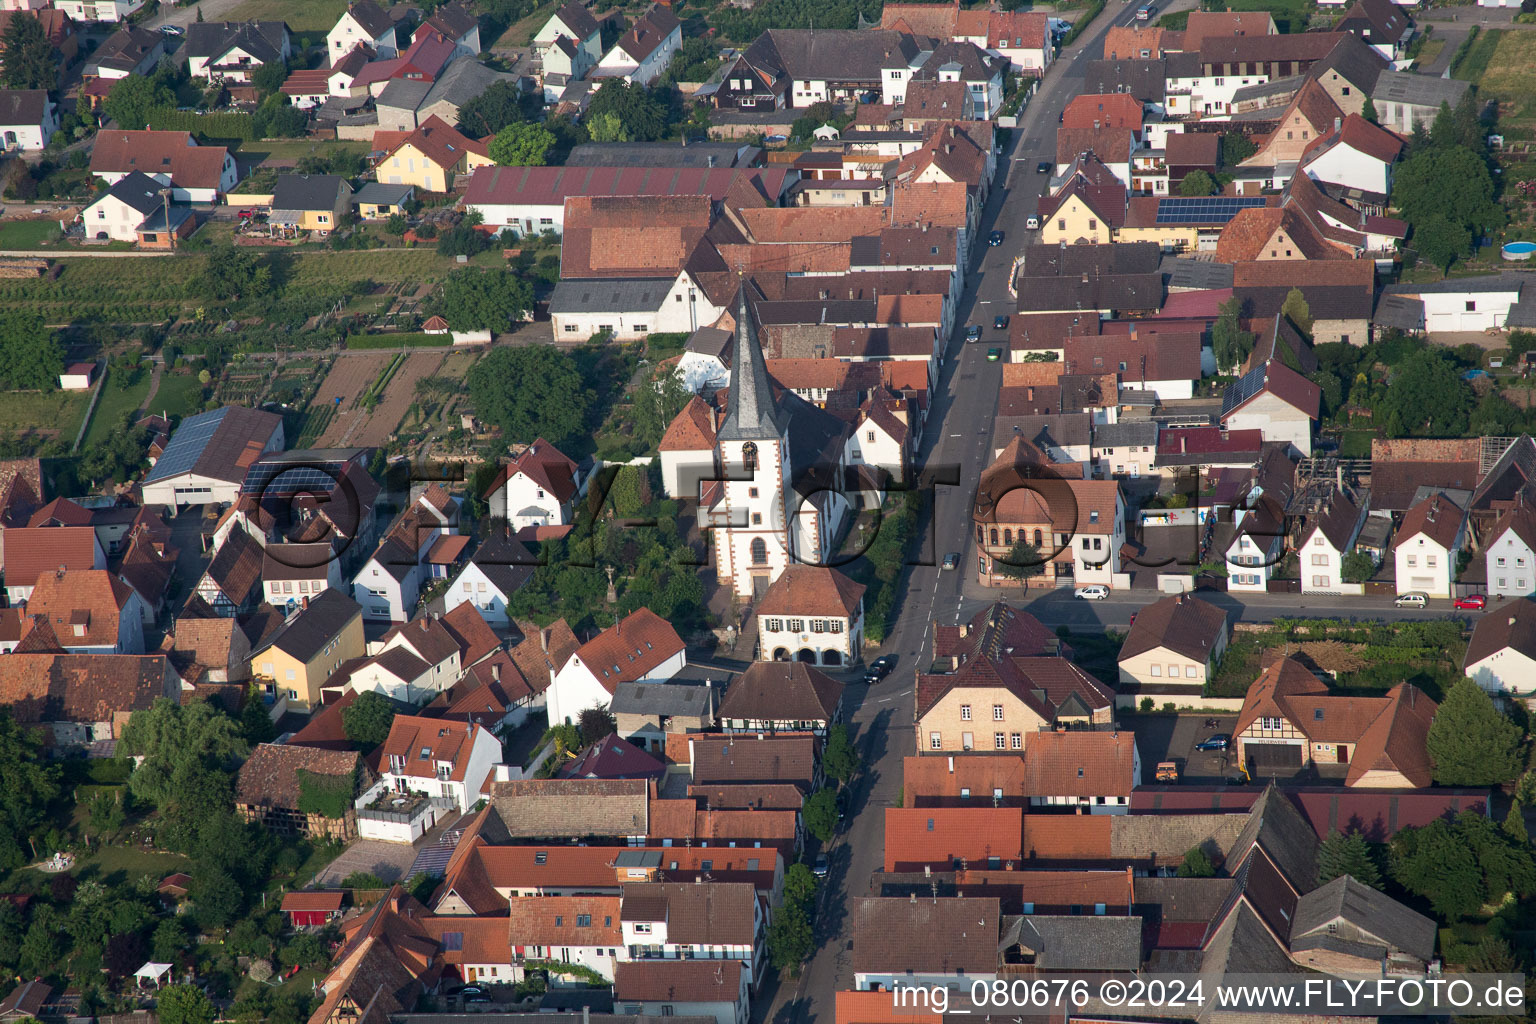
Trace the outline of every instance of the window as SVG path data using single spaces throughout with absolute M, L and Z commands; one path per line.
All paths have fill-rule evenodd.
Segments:
M 969 800 L 971 793 L 969 787 L 962 787 L 960 791 L 960 798 L 964 800 Z
M 1281 728 L 1282 720 L 1278 717 L 1265 716 L 1260 718 L 1260 726 L 1262 730 L 1271 731 L 1277 731 Z
M 1319 588 L 1327 588 L 1330 584 L 1330 577 L 1321 575 L 1313 575 L 1312 580 L 1312 586 Z
M 1170 664 L 1168 667 L 1168 678 L 1178 678 L 1180 674 L 1178 665 L 1174 664 Z
M 1152 664 L 1150 667 L 1150 676 L 1160 678 L 1162 673 L 1161 666 L 1160 664 Z
M 1465 311 L 1476 311 L 1476 305 L 1475 300 L 1469 300 L 1465 302 Z
M 1010 733 L 1010 748 L 1016 750 L 1022 749 L 1022 734 L 1018 732 Z
M 1314 566 L 1327 566 L 1329 563 L 1329 557 L 1325 554 L 1314 553 L 1311 557 L 1312 559 L 1311 564 Z
M 591 914 L 578 914 L 576 918 L 576 927 L 581 928 L 591 927 Z
M 1427 568 L 1434 568 L 1437 564 L 1437 556 L 1433 555 L 1427 555 L 1425 559 Z
M 930 733 L 930 749 L 942 749 L 942 744 L 941 733 L 936 731 Z
M 998 721 L 1004 721 L 1004 709 L 1002 705 L 994 705 L 992 710 L 993 712 L 993 720 Z
M 970 705 L 966 704 L 961 706 L 961 721 L 968 721 L 972 718 Z
M 753 565 L 767 565 L 767 559 L 766 544 L 762 538 L 754 538 L 750 546 L 751 558 Z
M 994 733 L 994 748 L 999 750 L 1006 749 L 1006 739 L 1005 734 L 1001 732 Z
M 1186 664 L 1185 669 L 1185 677 L 1192 679 L 1198 678 L 1198 672 L 1196 666 L 1192 664 Z
M 1504 567 L 1506 564 L 1506 558 L 1502 556 L 1496 558 L 1496 565 L 1499 567 Z
M 962 735 L 962 749 L 968 751 L 972 750 L 974 746 L 973 734 L 969 732 L 964 732 Z
M 1318 707 L 1314 709 L 1314 721 L 1324 721 L 1324 708 Z

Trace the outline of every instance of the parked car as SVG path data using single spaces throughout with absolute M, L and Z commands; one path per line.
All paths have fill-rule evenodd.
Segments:
M 180 26 L 173 24 L 162 24 L 159 30 L 162 34 L 169 36 L 180 36 L 184 34 L 184 29 Z
M 1422 592 L 1409 592 L 1397 596 L 1394 603 L 1397 608 L 1423 608 L 1427 607 L 1428 596 Z
M 1480 594 L 1474 594 L 1455 598 L 1454 609 L 1471 610 L 1482 610 L 1486 608 L 1487 600 L 1486 595 Z
M 1004 240 L 1004 232 L 1000 230 L 995 230 L 990 233 L 988 240 L 988 244 L 993 247 L 1000 246 Z
M 1049 161 L 1040 161 L 1036 167 L 1036 172 L 1042 174 L 1049 173 L 1052 167 L 1052 163 Z
M 1003 315 L 999 315 L 994 318 L 994 328 L 1000 330 L 1007 330 L 1010 319 L 1009 315 Z
M 1156 10 L 1155 5 L 1149 4 L 1143 6 L 1136 11 L 1136 20 L 1141 21 L 1145 21 L 1150 20 Z
M 943 570 L 953 570 L 957 569 L 959 561 L 959 553 L 952 552 L 945 555 L 942 565 Z
M 787 141 L 787 136 L 776 134 L 765 136 L 764 141 L 766 143 L 782 143 Z
M 1230 735 L 1225 733 L 1215 734 L 1196 744 L 1196 749 L 1202 751 L 1224 751 L 1230 747 Z
M 1030 230 L 1038 230 L 1040 227 L 1040 222 L 1038 216 L 1032 215 L 1026 219 L 1026 227 Z
M 1157 764 L 1155 771 L 1155 781 L 1162 783 L 1177 783 L 1179 779 L 1179 770 L 1176 762 L 1166 761 Z
M 829 865 L 827 854 L 822 852 L 817 854 L 814 864 L 813 871 L 816 877 L 820 878 L 824 878 L 828 875 Z
M 999 347 L 990 347 L 987 352 L 987 361 L 999 361 L 1001 357 L 1002 349 Z
M 966 327 L 965 339 L 968 343 L 978 341 L 982 334 L 982 327 L 978 324 L 973 324 Z
M 893 655 L 885 655 L 878 658 L 867 667 L 864 674 L 864 682 L 869 683 L 874 683 L 890 674 L 895 664 L 897 658 Z
M 1109 591 L 1107 587 L 1102 585 L 1090 585 L 1076 588 L 1074 592 L 1074 598 L 1089 600 L 1103 600 L 1109 598 Z

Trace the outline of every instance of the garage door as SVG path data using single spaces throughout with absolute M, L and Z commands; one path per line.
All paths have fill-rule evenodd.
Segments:
M 1435 577 L 1419 577 L 1415 576 L 1410 578 L 1409 582 L 1411 590 L 1422 591 L 1431 591 L 1435 589 L 1436 583 Z
M 1298 744 L 1266 743 L 1250 742 L 1244 743 L 1244 751 L 1250 765 L 1256 768 L 1269 769 L 1291 768 L 1298 769 L 1302 766 L 1302 746 Z

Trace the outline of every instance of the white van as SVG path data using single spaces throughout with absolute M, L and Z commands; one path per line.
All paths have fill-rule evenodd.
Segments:
M 1409 592 L 1397 596 L 1395 600 L 1396 607 L 1403 608 L 1426 608 L 1428 599 L 1427 594 L 1420 592 Z

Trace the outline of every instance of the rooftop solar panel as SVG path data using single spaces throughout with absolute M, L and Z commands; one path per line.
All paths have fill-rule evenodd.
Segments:
M 1209 197 L 1171 197 L 1160 199 L 1156 217 L 1156 224 L 1185 224 L 1223 222 L 1229 220 L 1243 209 L 1264 207 L 1267 200 L 1260 196 L 1213 196 Z
M 1229 385 L 1223 395 L 1222 414 L 1225 415 L 1260 391 L 1266 381 L 1266 367 L 1261 365 L 1255 368 Z
M 146 483 L 162 480 L 192 470 L 231 407 L 228 406 L 184 419 L 173 434 L 167 447 L 146 479 Z

